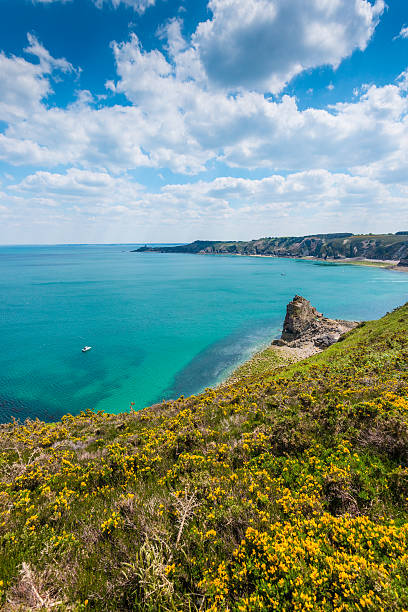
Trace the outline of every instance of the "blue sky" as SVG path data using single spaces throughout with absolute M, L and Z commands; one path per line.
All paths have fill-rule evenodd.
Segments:
M 247 239 L 267 235 L 288 235 L 330 231 L 392 232 L 408 226 L 408 5 L 402 0 L 309 0 L 183 0 L 0 0 L 0 243 L 113 242 L 167 242 L 200 239 Z

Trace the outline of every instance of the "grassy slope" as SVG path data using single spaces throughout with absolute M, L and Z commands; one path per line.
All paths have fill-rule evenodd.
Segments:
M 385 610 L 408 610 L 408 305 L 352 332 L 341 342 L 309 360 L 193 397 L 148 408 L 141 412 L 114 416 L 89 412 L 50 425 L 36 421 L 2 426 L 0 433 L 1 593 L 4 609 L 119 610 Z
M 285 353 L 280 349 L 270 346 L 256 353 L 248 360 L 235 369 L 224 384 L 232 384 L 238 382 L 250 382 L 250 379 L 262 377 L 278 368 L 292 363 L 295 359 L 290 357 L 289 352 Z
M 382 262 L 378 260 L 376 261 L 362 260 L 360 261 L 346 261 L 339 264 L 336 263 L 335 265 L 347 265 L 345 264 L 353 265 L 357 265 L 369 267 L 376 267 L 389 268 L 390 264 L 387 262 Z M 395 261 L 394 264 L 392 265 L 395 265 Z

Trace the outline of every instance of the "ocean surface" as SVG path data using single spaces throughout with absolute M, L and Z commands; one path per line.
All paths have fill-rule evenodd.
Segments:
M 300 260 L 227 256 L 204 256 L 177 254 L 131 253 L 139 245 L 0 246 L 0 422 L 30 417 L 51 420 L 89 408 L 116 413 L 128 410 L 131 402 L 138 408 L 169 398 L 196 393 L 222 380 L 240 363 L 279 335 L 287 303 L 297 293 L 305 296 L 328 317 L 364 320 L 378 317 L 408 300 L 408 274 L 380 269 L 346 265 L 336 265 Z M 81 349 L 86 343 L 94 348 L 83 354 Z

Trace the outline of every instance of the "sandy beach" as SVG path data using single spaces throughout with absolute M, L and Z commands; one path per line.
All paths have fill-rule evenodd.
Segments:
M 268 254 L 238 254 L 236 255 L 249 257 L 272 258 L 297 259 L 341 265 L 345 264 L 371 267 L 375 267 L 402 272 L 408 272 L 408 266 L 399 266 L 395 260 L 364 259 L 358 258 L 348 258 L 340 259 L 328 258 L 326 259 L 309 256 L 299 257 L 295 256 L 291 257 L 279 256 Z

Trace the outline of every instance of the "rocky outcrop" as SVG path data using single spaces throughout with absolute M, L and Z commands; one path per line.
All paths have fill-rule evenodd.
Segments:
M 311 354 L 324 349 L 338 341 L 341 335 L 349 331 L 358 325 L 358 322 L 353 321 L 337 320 L 326 318 L 311 305 L 310 301 L 301 296 L 296 295 L 292 301 L 287 305 L 287 310 L 282 332 L 281 339 L 273 341 L 272 345 L 285 346 L 292 348 L 307 348 Z
M 310 303 L 310 302 L 301 296 L 297 295 L 287 306 L 286 316 L 284 321 L 283 330 L 281 338 L 286 342 L 290 342 L 298 339 L 318 321 L 322 319 L 323 315 L 316 310 Z
M 408 267 L 408 258 L 404 259 L 401 259 L 398 264 L 398 266 L 404 267 Z

